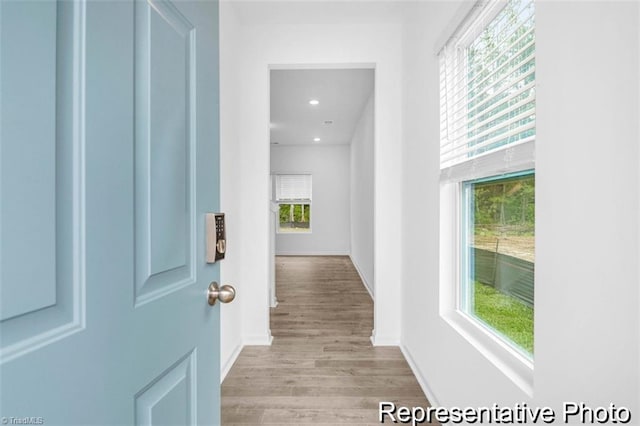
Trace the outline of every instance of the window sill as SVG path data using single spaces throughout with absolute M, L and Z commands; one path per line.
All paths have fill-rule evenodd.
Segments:
M 512 381 L 524 392 L 530 397 L 533 397 L 533 376 L 534 366 L 532 360 L 528 358 L 487 329 L 478 322 L 457 310 L 451 310 L 442 314 L 442 318 L 498 369 Z
M 307 235 L 312 234 L 312 230 L 310 229 L 302 231 L 282 231 L 277 228 L 276 227 L 276 232 L 277 234 L 286 235 Z

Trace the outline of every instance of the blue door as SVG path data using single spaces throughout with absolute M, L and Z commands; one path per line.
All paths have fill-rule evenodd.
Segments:
M 208 306 L 207 287 L 219 278 L 218 264 L 205 263 L 205 213 L 218 211 L 219 187 L 218 160 L 218 6 L 216 2 L 155 0 L 123 1 L 26 1 L 0 0 L 1 121 L 0 174 L 0 416 L 7 425 L 28 419 L 30 424 L 177 425 L 219 424 L 219 304 Z

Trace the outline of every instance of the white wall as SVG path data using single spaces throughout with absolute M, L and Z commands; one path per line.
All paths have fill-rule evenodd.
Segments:
M 370 293 L 374 295 L 374 145 L 374 93 L 372 93 L 362 112 L 351 142 L 351 161 L 350 165 L 351 187 L 351 213 L 350 217 L 351 225 L 351 258 L 363 281 Z
M 350 250 L 350 150 L 348 145 L 315 145 L 311 146 L 271 146 L 271 170 L 272 174 L 310 173 L 312 178 L 311 233 L 277 233 L 276 238 L 276 255 L 348 255 Z
M 239 26 L 235 33 L 221 35 L 234 51 L 234 60 L 221 60 L 221 73 L 231 77 L 221 83 L 229 83 L 221 97 L 221 110 L 231 111 L 221 118 L 221 129 L 232 128 L 236 136 L 233 140 L 222 140 L 222 144 L 237 143 L 236 147 L 222 153 L 222 162 L 232 161 L 228 178 L 239 177 L 237 181 L 227 181 L 229 197 L 224 198 L 224 208 L 235 213 L 232 219 L 237 225 L 233 238 L 238 261 L 225 264 L 225 273 L 238 278 L 238 301 L 242 306 L 241 326 L 229 324 L 229 332 L 241 335 L 243 344 L 269 344 L 269 174 L 269 66 L 293 64 L 316 68 L 330 64 L 338 68 L 367 64 L 376 68 L 376 134 L 375 155 L 376 185 L 376 247 L 400 247 L 400 232 L 386 225 L 395 219 L 400 201 L 401 159 L 400 141 L 402 137 L 401 118 L 402 74 L 401 45 L 402 31 L 395 5 L 371 2 L 365 7 L 358 3 L 288 2 L 239 2 L 227 4 L 221 10 L 221 23 L 233 13 L 237 14 Z M 374 341 L 378 344 L 398 344 L 400 336 L 400 315 L 401 249 L 388 252 L 375 262 L 376 292 Z
M 639 336 L 638 295 L 639 145 L 640 17 L 638 2 L 543 2 L 536 2 L 537 118 L 536 164 L 536 245 L 535 354 L 533 393 L 532 399 L 439 317 L 439 238 L 447 238 L 439 232 L 438 64 L 434 48 L 460 6 L 445 2 L 416 5 L 409 11 L 404 40 L 404 68 L 403 245 L 402 346 L 437 404 L 444 406 L 483 406 L 495 403 L 508 406 L 522 401 L 558 409 L 564 400 L 608 406 L 611 402 L 629 407 L 638 416 Z M 413 220 L 419 211 L 421 220 Z
M 607 404 L 611 401 L 635 409 L 638 416 L 638 346 L 635 342 L 639 335 L 638 274 L 636 266 L 639 258 L 638 241 L 630 236 L 638 233 L 638 149 L 640 142 L 637 123 L 639 119 L 640 59 L 638 2 L 595 2 L 563 3 L 543 2 L 537 8 L 537 79 L 538 83 L 537 124 L 537 219 L 536 312 L 536 401 L 556 404 L 566 398 L 585 400 L 595 404 Z M 592 60 L 601 55 L 609 60 Z
M 521 401 L 557 407 L 564 400 L 582 400 L 593 405 L 624 404 L 639 413 L 639 254 L 640 143 L 639 104 L 640 9 L 637 2 L 537 2 L 537 194 L 536 337 L 533 394 L 532 399 L 439 317 L 439 148 L 438 65 L 434 48 L 457 11 L 455 2 L 407 3 L 406 25 L 373 19 L 366 12 L 382 3 L 349 5 L 327 4 L 315 9 L 308 4 L 263 3 L 248 14 L 249 2 L 239 6 L 237 31 L 227 33 L 230 24 L 222 24 L 223 47 L 221 63 L 223 210 L 234 213 L 229 219 L 230 253 L 222 268 L 223 276 L 236 280 L 243 315 L 241 323 L 225 324 L 228 311 L 223 309 L 223 363 L 226 342 L 236 331 L 244 343 L 268 343 L 268 206 L 269 168 L 268 116 L 268 65 L 284 64 L 376 63 L 375 223 L 376 330 L 377 342 L 394 343 L 400 334 L 400 311 L 402 346 L 435 403 L 445 406 L 511 405 Z M 397 223 L 395 205 L 403 205 L 399 236 L 388 223 Z M 221 8 L 221 22 L 229 19 L 229 8 Z M 398 247 L 392 253 L 384 247 Z
M 476 380 L 488 383 L 495 379 L 483 373 L 488 367 L 483 358 L 467 345 L 440 317 L 439 309 L 439 74 L 437 58 L 434 51 L 436 43 L 450 20 L 456 13 L 458 4 L 435 3 L 415 5 L 408 10 L 404 36 L 404 89 L 403 192 L 414 196 L 403 196 L 402 221 L 403 245 L 402 344 L 408 357 L 418 369 L 421 384 L 429 388 L 431 402 L 445 405 L 462 401 L 473 401 L 473 397 L 482 397 L 485 392 L 478 392 L 475 387 L 468 388 L 465 374 L 474 377 L 473 371 L 476 367 L 480 377 Z M 508 381 L 498 375 L 498 387 L 509 386 Z M 415 220 L 415 212 L 420 212 L 420 220 Z

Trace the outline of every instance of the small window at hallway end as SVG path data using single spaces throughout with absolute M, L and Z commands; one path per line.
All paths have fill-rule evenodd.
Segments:
M 278 233 L 311 233 L 312 187 L 312 175 L 308 174 L 277 174 L 274 176 L 275 196 L 275 200 L 279 206 L 278 223 L 276 228 Z

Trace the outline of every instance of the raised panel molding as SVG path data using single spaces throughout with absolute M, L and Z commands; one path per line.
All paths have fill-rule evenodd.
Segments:
M 165 296 L 195 282 L 196 223 L 195 216 L 195 28 L 169 1 L 156 0 L 135 2 L 135 43 L 136 55 L 135 78 L 135 218 L 136 224 L 135 247 L 135 291 L 134 303 L 136 307 Z
M 196 368 L 197 350 L 195 348 L 174 364 L 168 368 L 135 395 L 135 424 L 149 426 L 156 424 L 169 424 L 196 425 Z
M 48 164 L 51 168 L 51 180 L 45 185 L 40 185 L 38 195 L 52 201 L 47 211 L 33 211 L 24 195 L 9 206 L 1 204 L 1 228 L 5 231 L 11 228 L 17 229 L 32 222 L 31 215 L 39 215 L 49 228 L 41 246 L 19 234 L 12 237 L 3 232 L 0 264 L 3 305 L 15 303 L 21 307 L 2 311 L 0 326 L 0 363 L 4 363 L 85 329 L 85 176 L 84 172 L 85 150 L 85 126 L 84 107 L 85 85 L 85 1 L 67 2 L 62 1 L 57 3 L 41 2 L 3 2 L 0 17 L 3 26 L 8 22 L 22 26 L 21 31 L 30 31 L 29 25 L 47 26 L 54 31 L 49 63 L 51 75 L 56 76 L 50 82 L 50 91 L 38 86 L 35 95 L 47 93 L 50 99 L 37 100 L 49 110 L 36 113 L 32 103 L 21 108 L 19 102 L 9 111 L 5 104 L 15 99 L 5 91 L 2 95 L 2 120 L 5 124 L 6 114 L 12 114 L 19 121 L 11 121 L 2 131 L 3 146 L 1 191 L 3 202 L 9 189 L 30 184 L 16 171 L 24 161 L 32 167 Z M 45 140 L 48 145 L 36 155 L 28 155 L 29 140 L 34 137 L 29 130 L 16 129 L 16 123 L 26 118 L 36 121 L 45 117 L 53 123 Z M 20 269 L 15 269 L 15 262 L 6 256 L 16 244 L 26 244 L 30 251 L 28 255 L 22 252 L 19 258 Z M 25 83 L 19 75 L 2 75 L 2 89 L 17 85 L 22 88 Z M 15 38 L 2 39 L 2 60 L 6 60 L 10 42 L 20 43 L 24 40 L 15 34 Z M 19 55 L 19 60 L 42 61 L 44 56 L 34 55 L 29 58 Z M 31 269 L 40 274 L 39 283 L 34 283 L 30 273 Z M 24 215 L 6 214 L 8 208 L 19 209 Z M 21 298 L 34 298 L 30 304 L 19 302 Z M 44 294 L 35 286 L 44 284 L 47 288 Z M 24 92 L 21 96 L 29 102 L 35 101 Z M 34 13 L 46 22 L 31 19 Z M 40 268 L 49 263 L 51 268 Z M 38 65 L 31 62 L 26 66 Z

